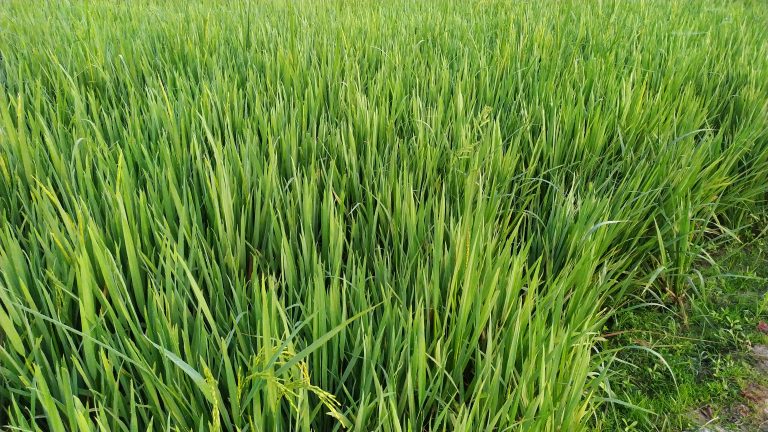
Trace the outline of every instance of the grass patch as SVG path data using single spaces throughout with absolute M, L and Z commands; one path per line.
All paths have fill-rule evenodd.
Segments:
M 640 350 L 626 349 L 619 352 L 618 361 L 612 369 L 612 385 L 620 398 L 654 413 L 617 407 L 605 419 L 604 430 L 695 430 L 707 422 L 732 430 L 758 430 L 766 424 L 764 408 L 749 395 L 751 387 L 768 385 L 768 374 L 761 368 L 752 352 L 753 347 L 768 344 L 768 335 L 760 327 L 768 318 L 768 244 L 764 238 L 759 238 L 714 255 L 718 266 L 703 269 L 704 283 L 687 299 L 685 316 L 673 308 L 648 307 L 616 315 L 616 332 L 608 340 L 606 347 L 620 347 L 638 346 L 647 347 L 663 357 L 663 362 L 656 356 Z

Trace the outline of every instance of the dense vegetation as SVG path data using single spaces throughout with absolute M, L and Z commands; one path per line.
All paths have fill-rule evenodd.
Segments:
M 27 430 L 194 430 L 569 431 L 599 427 L 604 403 L 620 403 L 608 382 L 613 352 L 600 349 L 601 332 L 614 309 L 651 290 L 679 300 L 698 280 L 696 268 L 706 242 L 733 237 L 763 210 L 768 186 L 768 5 L 761 1 L 601 1 L 597 2 L 443 1 L 216 2 L 212 1 L 11 1 L 2 2 L 0 23 L 0 427 Z

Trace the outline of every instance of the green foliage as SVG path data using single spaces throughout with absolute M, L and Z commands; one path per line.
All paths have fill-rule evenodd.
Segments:
M 644 410 L 629 409 L 616 404 L 595 422 L 604 430 L 637 430 L 666 431 L 695 430 L 695 420 L 702 418 L 732 430 L 758 430 L 764 421 L 764 410 L 758 406 L 752 413 L 748 406 L 753 404 L 742 392 L 751 385 L 768 386 L 765 371 L 755 367 L 755 360 L 750 352 L 754 344 L 768 344 L 768 336 L 759 329 L 759 324 L 768 319 L 764 305 L 768 280 L 768 246 L 765 239 L 759 238 L 747 244 L 740 244 L 724 253 L 717 253 L 717 266 L 704 269 L 704 283 L 686 305 L 689 318 L 688 324 L 683 322 L 683 315 L 653 305 L 625 313 L 616 313 L 615 336 L 607 339 L 603 345 L 606 350 L 618 349 L 617 361 L 613 364 L 608 381 L 620 400 L 630 401 Z M 664 356 L 665 364 L 648 352 L 621 348 L 641 344 Z
M 768 10 L 763 2 L 637 1 L 566 2 L 436 1 L 349 2 L 79 1 L 47 2 L 5 1 L 0 19 L 0 425 L 28 430 L 330 430 L 381 431 L 580 430 L 608 398 L 597 338 L 613 308 L 650 286 L 682 298 L 696 279 L 693 266 L 709 239 L 731 237 L 763 209 L 768 187 L 768 42 L 763 36 Z

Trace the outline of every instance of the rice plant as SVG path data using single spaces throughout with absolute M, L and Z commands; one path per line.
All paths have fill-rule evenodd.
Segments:
M 600 332 L 613 311 L 649 288 L 678 299 L 694 288 L 705 242 L 734 238 L 764 210 L 768 183 L 768 5 L 760 1 L 671 1 L 529 2 L 490 0 L 360 1 L 212 1 L 8 0 L 0 12 L 0 426 L 9 430 L 220 431 L 577 431 L 599 426 L 592 421 L 606 402 L 615 403 L 607 379 L 609 357 L 600 351 Z

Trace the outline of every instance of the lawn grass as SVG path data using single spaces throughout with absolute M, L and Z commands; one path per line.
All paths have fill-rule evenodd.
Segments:
M 612 406 L 607 416 L 600 416 L 598 424 L 605 430 L 638 430 L 671 431 L 696 430 L 706 422 L 710 428 L 718 426 L 730 431 L 756 431 L 765 429 L 768 419 L 763 400 L 750 400 L 749 388 L 768 388 L 768 371 L 756 361 L 752 347 L 768 345 L 768 332 L 760 326 L 768 320 L 768 245 L 765 237 L 752 239 L 716 254 L 718 265 L 705 267 L 702 272 L 705 282 L 686 300 L 686 313 L 661 306 L 664 302 L 657 302 L 646 307 L 616 314 L 615 335 L 606 340 L 604 349 L 621 348 L 618 361 L 612 369 L 610 380 L 618 398 L 636 405 L 642 409 L 630 409 L 620 405 Z M 627 348 L 632 346 L 641 346 L 652 350 L 663 358 L 642 350 Z
M 617 353 L 602 344 L 610 317 L 653 291 L 682 307 L 699 280 L 696 272 L 708 245 L 730 242 L 758 221 L 768 192 L 768 5 L 761 1 L 506 2 L 502 1 L 242 1 L 9 1 L 0 12 L 0 427 L 24 430 L 142 430 L 575 431 L 586 429 L 620 400 L 608 389 Z

